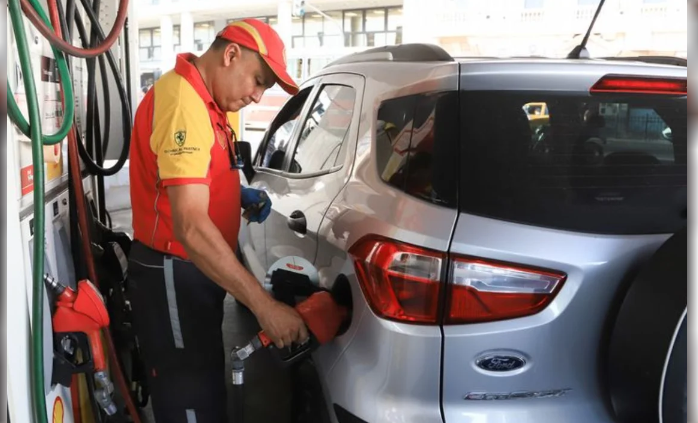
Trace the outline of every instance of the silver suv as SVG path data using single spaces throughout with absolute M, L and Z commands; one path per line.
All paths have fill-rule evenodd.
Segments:
M 249 185 L 266 190 L 274 204 L 267 222 L 242 227 L 239 252 L 260 283 L 278 260 L 296 256 L 314 265 L 321 286 L 348 283 L 353 297 L 352 323 L 333 342 L 316 351 L 311 362 L 317 379 L 314 396 L 324 407 L 307 420 L 340 422 L 495 423 L 670 421 L 666 413 L 685 414 L 686 347 L 681 362 L 681 335 L 685 346 L 686 243 L 674 245 L 668 256 L 679 261 L 657 279 L 656 268 L 669 262 L 651 257 L 687 225 L 687 67 L 642 60 L 455 59 L 436 46 L 416 44 L 373 49 L 337 60 L 304 83 L 298 95 L 289 99 L 268 129 L 247 173 Z M 645 293 L 628 298 L 637 284 Z

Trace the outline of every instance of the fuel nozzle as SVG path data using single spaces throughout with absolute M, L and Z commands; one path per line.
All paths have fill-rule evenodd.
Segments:
M 44 281 L 48 288 L 56 294 L 56 295 L 60 295 L 65 291 L 67 287 L 61 284 L 58 280 L 47 273 L 47 274 L 44 275 Z

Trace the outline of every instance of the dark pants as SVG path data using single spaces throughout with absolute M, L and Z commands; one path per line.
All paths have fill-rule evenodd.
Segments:
M 129 259 L 128 292 L 133 311 L 133 322 L 147 372 L 153 410 L 156 423 L 227 423 L 225 363 L 222 335 L 225 290 L 209 279 L 190 262 L 155 251 L 138 242 L 134 242 Z

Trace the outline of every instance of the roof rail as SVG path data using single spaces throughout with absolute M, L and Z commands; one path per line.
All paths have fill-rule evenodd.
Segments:
M 418 62 L 441 61 L 454 61 L 453 57 L 441 47 L 433 44 L 411 43 L 413 44 L 407 44 L 387 46 L 374 48 L 342 57 L 332 62 L 325 66 L 326 68 L 337 65 L 351 63 L 387 61 L 398 62 Z
M 628 57 L 602 57 L 601 59 L 605 60 L 624 61 L 636 61 L 655 64 L 660 64 L 687 67 L 687 59 L 671 56 L 630 56 Z

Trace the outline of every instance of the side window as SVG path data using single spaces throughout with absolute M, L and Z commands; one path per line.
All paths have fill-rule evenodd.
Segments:
M 457 163 L 455 159 L 457 152 L 457 99 L 455 93 L 429 93 L 399 98 L 386 101 L 379 107 L 376 140 L 376 156 L 380 175 L 385 182 L 413 196 L 438 204 L 456 206 L 456 187 L 454 183 L 457 177 Z
M 261 155 L 258 159 L 259 167 L 278 170 L 283 170 L 283 164 L 293 131 L 298 122 L 300 114 L 307 99 L 313 87 L 308 87 L 300 92 L 294 97 L 288 101 L 273 121 L 270 127 L 265 146 L 261 150 Z
M 400 189 L 404 188 L 402 171 L 405 169 L 412 131 L 415 105 L 418 96 L 408 96 L 385 101 L 380 106 L 377 117 L 376 142 L 376 156 L 379 174 L 385 182 Z
M 341 163 L 342 158 L 338 156 L 346 139 L 352 119 L 356 94 L 353 88 L 340 85 L 327 85 L 322 88 L 303 125 L 297 146 L 289 172 L 297 174 L 311 174 L 327 170 Z

